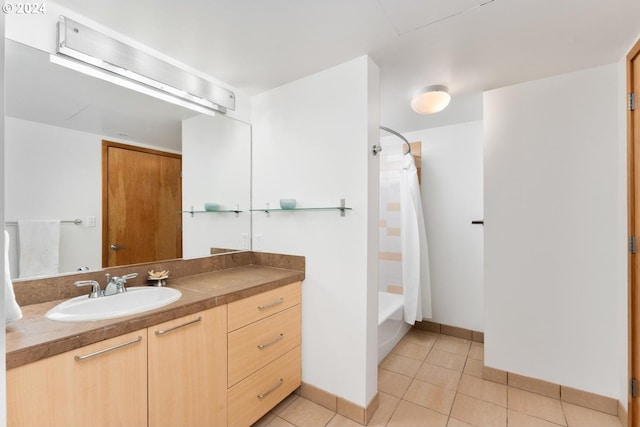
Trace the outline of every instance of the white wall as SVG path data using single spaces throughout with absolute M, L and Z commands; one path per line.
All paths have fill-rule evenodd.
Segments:
M 82 225 L 61 224 L 60 257 L 60 272 L 74 271 L 81 267 L 100 268 L 102 263 L 102 221 L 102 198 L 101 194 L 102 182 L 101 144 L 102 136 L 14 118 L 6 116 L 5 151 L 5 194 L 4 201 L 6 221 L 14 221 L 21 219 L 48 219 L 71 220 L 78 218 L 84 221 Z M 10 259 L 12 276 L 17 278 L 17 225 L 7 227 L 12 242 Z M 96 227 L 88 227 L 87 219 L 90 215 L 96 219 Z
M 489 91 L 484 95 L 485 307 L 485 365 L 569 386 L 622 400 L 619 381 L 623 367 L 620 341 L 626 339 L 624 331 L 619 331 L 620 293 L 625 288 L 625 237 L 619 223 L 626 208 L 620 187 L 622 149 L 618 120 L 623 103 L 619 95 L 618 70 L 615 64 Z
M 629 358 L 628 354 L 629 350 L 628 327 L 629 323 L 628 300 L 628 262 L 627 247 L 628 225 L 627 176 L 628 172 L 627 159 L 627 111 L 626 59 L 623 58 L 618 64 L 618 102 L 622 104 L 619 109 L 618 122 L 617 195 L 619 209 L 617 213 L 617 230 L 616 235 L 619 241 L 617 245 L 618 255 L 617 259 L 618 263 L 617 268 L 618 275 L 615 288 L 617 292 L 616 307 L 617 316 L 615 329 L 618 342 L 617 353 L 620 370 L 618 377 L 618 398 L 621 404 L 628 410 L 628 396 L 630 373 L 628 367 Z
M 277 207 L 280 198 L 297 198 L 299 207 L 337 206 L 342 197 L 352 209 L 342 218 L 338 211 L 321 211 L 273 212 L 268 216 L 258 212 L 253 214 L 254 250 L 302 255 L 306 257 L 306 279 L 303 285 L 302 351 L 303 381 L 365 407 L 377 392 L 377 255 L 378 165 L 369 148 L 379 141 L 378 120 L 378 68 L 368 57 L 361 57 L 346 63 L 258 95 L 253 100 L 253 208 Z
M 473 121 L 454 125 L 404 133 L 408 141 L 422 141 L 422 172 L 421 193 L 428 245 L 432 298 L 433 322 L 484 332 L 483 263 L 483 226 L 471 225 L 472 220 L 483 220 L 483 121 Z
M 206 202 L 214 202 L 219 204 L 221 210 L 239 210 L 243 212 L 237 216 L 230 212 L 217 213 L 183 214 L 183 258 L 201 257 L 208 255 L 211 248 L 240 249 L 249 250 L 250 244 L 251 166 L 251 128 L 248 124 L 220 115 L 213 117 L 206 115 L 200 115 L 183 121 L 182 126 L 182 204 L 184 210 L 194 209 L 202 211 Z
M 618 175 L 617 196 L 620 206 L 624 205 L 624 209 L 619 209 L 617 225 L 619 242 L 618 270 L 617 303 L 617 310 L 618 316 L 616 329 L 619 342 L 618 353 L 620 372 L 618 379 L 619 389 L 619 401 L 628 410 L 628 395 L 630 374 L 628 369 L 629 357 L 629 351 L 628 328 L 629 324 L 628 301 L 628 261 L 626 249 L 626 239 L 628 235 L 627 170 L 627 96 L 628 92 L 627 81 L 626 56 L 618 62 L 618 101 L 620 105 L 618 117 L 618 130 L 619 134 L 618 145 Z M 625 51 L 629 52 L 640 38 L 640 32 Z

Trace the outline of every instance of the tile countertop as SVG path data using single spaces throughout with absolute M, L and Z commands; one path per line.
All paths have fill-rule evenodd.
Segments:
M 129 316 L 90 322 L 63 322 L 48 320 L 43 315 L 62 300 L 52 301 L 23 306 L 23 318 L 6 326 L 6 369 L 10 369 L 45 358 L 130 332 L 145 328 L 177 318 L 241 299 L 304 279 L 304 272 L 300 271 L 256 265 L 246 265 L 239 267 L 169 279 L 168 286 L 181 290 L 182 296 L 178 301 L 157 309 Z

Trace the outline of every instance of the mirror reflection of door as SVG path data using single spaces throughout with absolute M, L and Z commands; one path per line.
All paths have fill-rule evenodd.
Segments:
M 107 267 L 178 258 L 182 257 L 181 205 L 182 201 L 181 178 L 181 155 L 106 141 L 103 142 L 103 266 Z

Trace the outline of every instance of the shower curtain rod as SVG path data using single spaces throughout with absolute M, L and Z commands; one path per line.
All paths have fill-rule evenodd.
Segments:
M 407 147 L 407 151 L 403 154 L 411 154 L 411 149 L 409 141 L 403 136 L 399 133 L 387 127 L 380 125 L 379 127 L 380 129 L 388 132 L 398 137 L 403 140 L 406 143 Z

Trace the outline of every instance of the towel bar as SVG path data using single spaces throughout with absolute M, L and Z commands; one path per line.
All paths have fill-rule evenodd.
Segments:
M 72 223 L 76 225 L 80 225 L 83 223 L 82 219 L 76 218 L 78 219 L 70 220 L 62 220 L 59 222 L 64 223 Z M 8 225 L 17 226 L 18 222 L 19 221 L 7 221 L 6 220 L 5 225 Z

